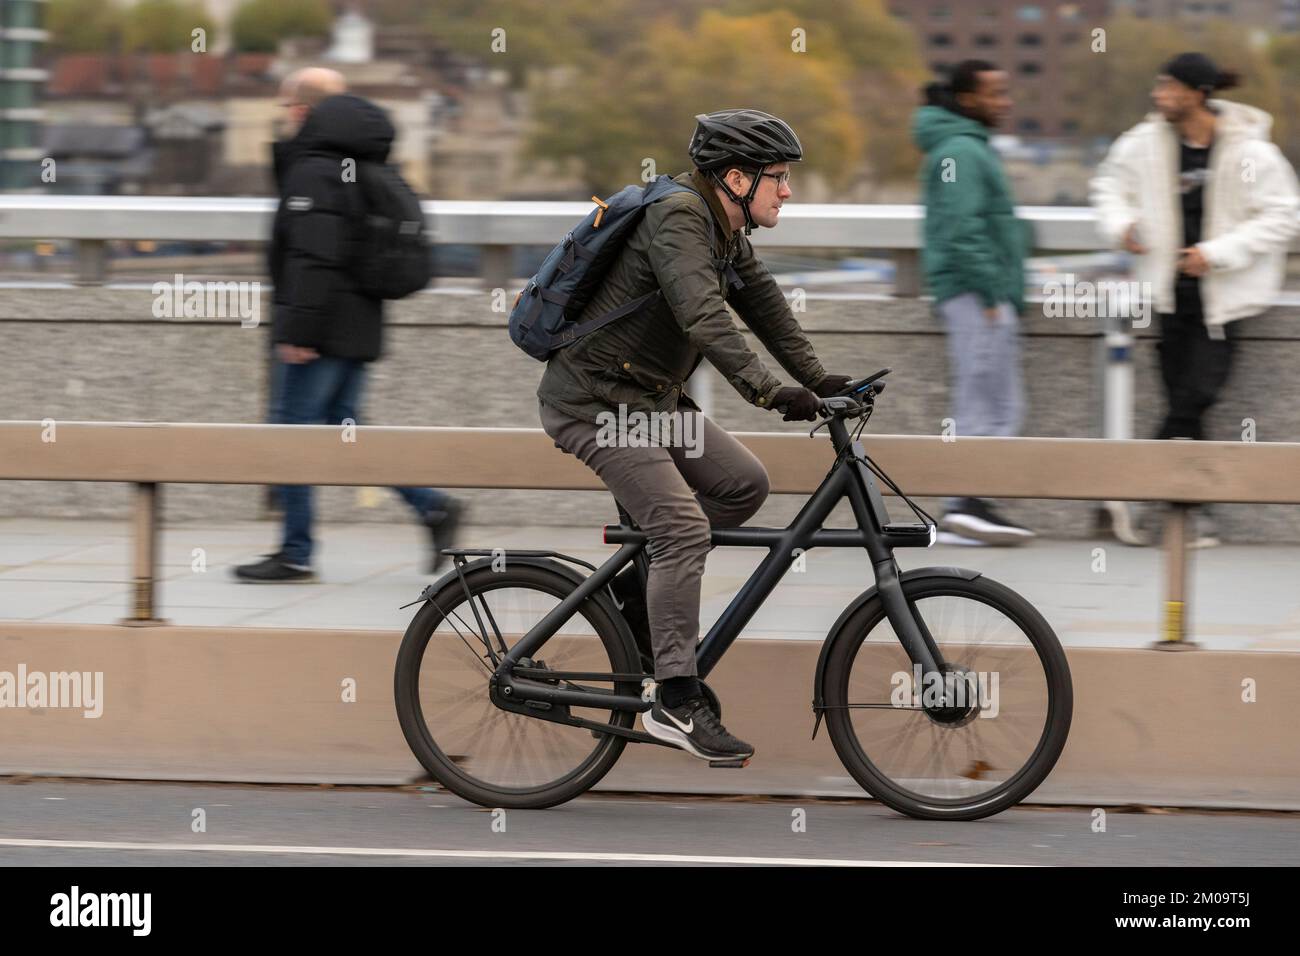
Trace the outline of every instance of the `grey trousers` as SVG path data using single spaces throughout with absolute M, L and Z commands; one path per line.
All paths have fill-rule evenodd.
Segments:
M 985 314 L 982 301 L 976 293 L 967 293 L 938 302 L 937 310 L 946 330 L 951 382 L 951 416 L 954 420 L 956 436 L 1012 437 L 1018 433 L 1024 416 L 1024 394 L 1021 364 L 1020 324 L 1014 309 L 1008 302 L 999 303 L 996 321 L 991 322 Z
M 695 653 L 699 637 L 701 583 L 710 546 L 710 528 L 738 527 L 756 513 L 769 493 L 769 479 L 761 462 L 737 440 L 700 413 L 696 445 L 691 449 L 663 446 L 612 445 L 600 439 L 600 426 L 575 419 L 539 401 L 539 412 L 543 429 L 563 449 L 591 468 L 647 535 L 647 548 L 651 560 L 647 585 L 647 603 L 656 680 L 697 675 Z

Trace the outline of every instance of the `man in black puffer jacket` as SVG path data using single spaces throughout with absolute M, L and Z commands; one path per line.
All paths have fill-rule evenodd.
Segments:
M 381 357 L 384 301 L 363 294 L 349 269 L 359 224 L 365 213 L 354 171 L 361 162 L 386 162 L 395 132 L 384 110 L 357 96 L 345 93 L 343 77 L 331 69 L 311 68 L 288 77 L 282 91 L 291 137 L 274 144 L 274 171 L 280 196 L 270 242 L 269 269 L 274 288 L 275 420 L 285 424 L 338 424 L 358 421 L 367 363 Z M 284 532 L 281 550 L 262 561 L 234 569 L 239 580 L 264 583 L 312 580 L 312 487 L 292 486 L 283 488 Z M 433 534 L 433 571 L 441 564 L 441 550 L 452 545 L 460 510 L 456 502 L 443 492 L 421 488 L 396 488 Z

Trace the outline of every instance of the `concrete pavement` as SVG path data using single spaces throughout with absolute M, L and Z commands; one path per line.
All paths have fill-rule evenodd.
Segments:
M 233 581 L 228 568 L 275 549 L 279 526 L 270 522 L 233 522 L 228 524 L 184 523 L 165 526 L 161 539 L 159 606 L 161 615 L 180 626 L 404 629 L 414 610 L 399 610 L 428 583 L 425 530 L 413 525 L 344 524 L 319 526 L 318 584 L 248 585 Z M 901 566 L 952 565 L 975 568 L 1022 594 L 1042 612 L 1067 647 L 1146 647 L 1157 637 L 1163 589 L 1163 555 L 1158 549 L 1132 548 L 1101 540 L 1039 540 L 1018 549 L 945 546 L 897 552 Z M 0 619 L 68 623 L 113 623 L 125 615 L 129 594 L 129 527 L 126 522 L 13 518 L 0 520 Z M 1300 548 L 1283 545 L 1230 545 L 1193 553 L 1188 623 L 1197 643 L 1210 650 L 1300 651 L 1300 591 L 1294 585 Z M 743 637 L 821 641 L 844 606 L 872 582 L 862 553 L 848 549 L 818 549 L 806 554 L 804 570 L 790 570 Z M 464 547 L 551 548 L 597 563 L 615 549 L 600 542 L 599 520 L 589 528 L 468 526 L 461 542 Z M 701 613 L 702 629 L 706 631 L 763 556 L 761 549 L 716 549 L 709 557 Z
M 461 865 L 773 865 L 1263 866 L 1300 864 L 1300 816 L 1289 814 L 1106 811 L 1100 818 L 1093 808 L 1016 808 L 980 822 L 948 823 L 908 820 L 868 800 L 697 799 L 680 795 L 588 795 L 562 807 L 543 811 L 491 811 L 471 806 L 446 793 L 418 787 L 314 788 L 154 784 L 0 779 L 0 866 Z M 197 810 L 202 810 L 203 832 L 192 832 Z

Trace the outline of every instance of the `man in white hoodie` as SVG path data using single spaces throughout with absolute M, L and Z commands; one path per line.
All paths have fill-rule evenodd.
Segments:
M 1236 86 L 1236 75 L 1219 71 L 1203 53 L 1183 53 L 1169 61 L 1159 72 L 1151 95 L 1156 111 L 1116 140 L 1091 183 L 1091 197 L 1104 239 L 1136 255 L 1136 278 L 1145 285 L 1160 321 L 1159 361 L 1169 409 L 1155 438 L 1203 439 L 1202 415 L 1214 404 L 1228 376 L 1238 329 L 1229 324 L 1267 309 L 1282 285 L 1288 243 L 1300 228 L 1300 192 L 1291 166 L 1269 138 L 1272 118 L 1253 106 L 1210 98 L 1211 92 Z M 1218 543 L 1212 526 L 1203 512 L 1199 544 Z

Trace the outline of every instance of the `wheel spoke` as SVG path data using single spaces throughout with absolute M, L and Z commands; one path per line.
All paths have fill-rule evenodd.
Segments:
M 526 805 L 531 792 L 553 789 L 574 780 L 603 756 L 610 761 L 622 749 L 623 741 L 610 735 L 593 736 L 587 729 L 501 709 L 489 700 L 489 681 L 495 669 L 485 653 L 494 644 L 493 653 L 508 653 L 511 635 L 525 635 L 571 591 L 572 583 L 548 572 L 529 569 L 490 576 L 475 572 L 468 576 L 469 597 L 458 584 L 448 600 L 439 600 L 420 654 L 414 688 L 427 736 L 440 756 L 433 762 L 422 760 L 438 780 L 457 792 L 460 785 L 500 795 L 501 805 Z M 610 624 L 592 601 L 581 606 L 533 656 L 548 669 L 610 673 L 627 669 L 614 666 L 614 649 L 623 638 L 617 633 L 601 634 Z M 614 724 L 631 723 L 626 714 L 607 709 L 593 711 Z M 599 702 L 572 706 L 574 712 L 591 713 Z M 483 627 L 472 625 L 474 608 Z
M 981 578 L 910 589 L 906 598 L 941 649 L 944 663 L 969 674 L 969 686 L 980 693 L 966 706 L 988 708 L 997 675 L 997 718 L 986 718 L 981 709 L 954 714 L 902 708 L 860 706 L 881 699 L 880 685 L 891 672 L 911 671 L 911 661 L 892 667 L 898 657 L 880 650 L 882 643 L 893 644 L 901 655 L 901 641 L 883 613 L 857 637 L 857 647 L 839 657 L 840 677 L 829 679 L 828 689 L 838 688 L 828 710 L 832 734 L 851 733 L 853 745 L 840 751 L 870 778 L 882 778 L 890 783 L 885 802 L 909 813 L 917 803 L 943 802 L 956 808 L 979 801 L 987 807 L 987 795 L 1003 789 L 1024 772 L 1049 724 L 1052 681 L 1043 652 L 1018 622 L 1025 617 L 1005 610 Z M 904 709 L 906 715 L 901 722 L 887 712 Z M 899 792 L 907 796 L 903 807 L 894 803 Z M 1037 638 L 1041 642 L 1055 641 L 1050 632 Z M 911 688 L 925 700 L 924 685 Z M 855 702 L 841 714 L 836 713 L 847 702 Z M 986 722 L 998 725 L 996 730 L 980 726 Z

